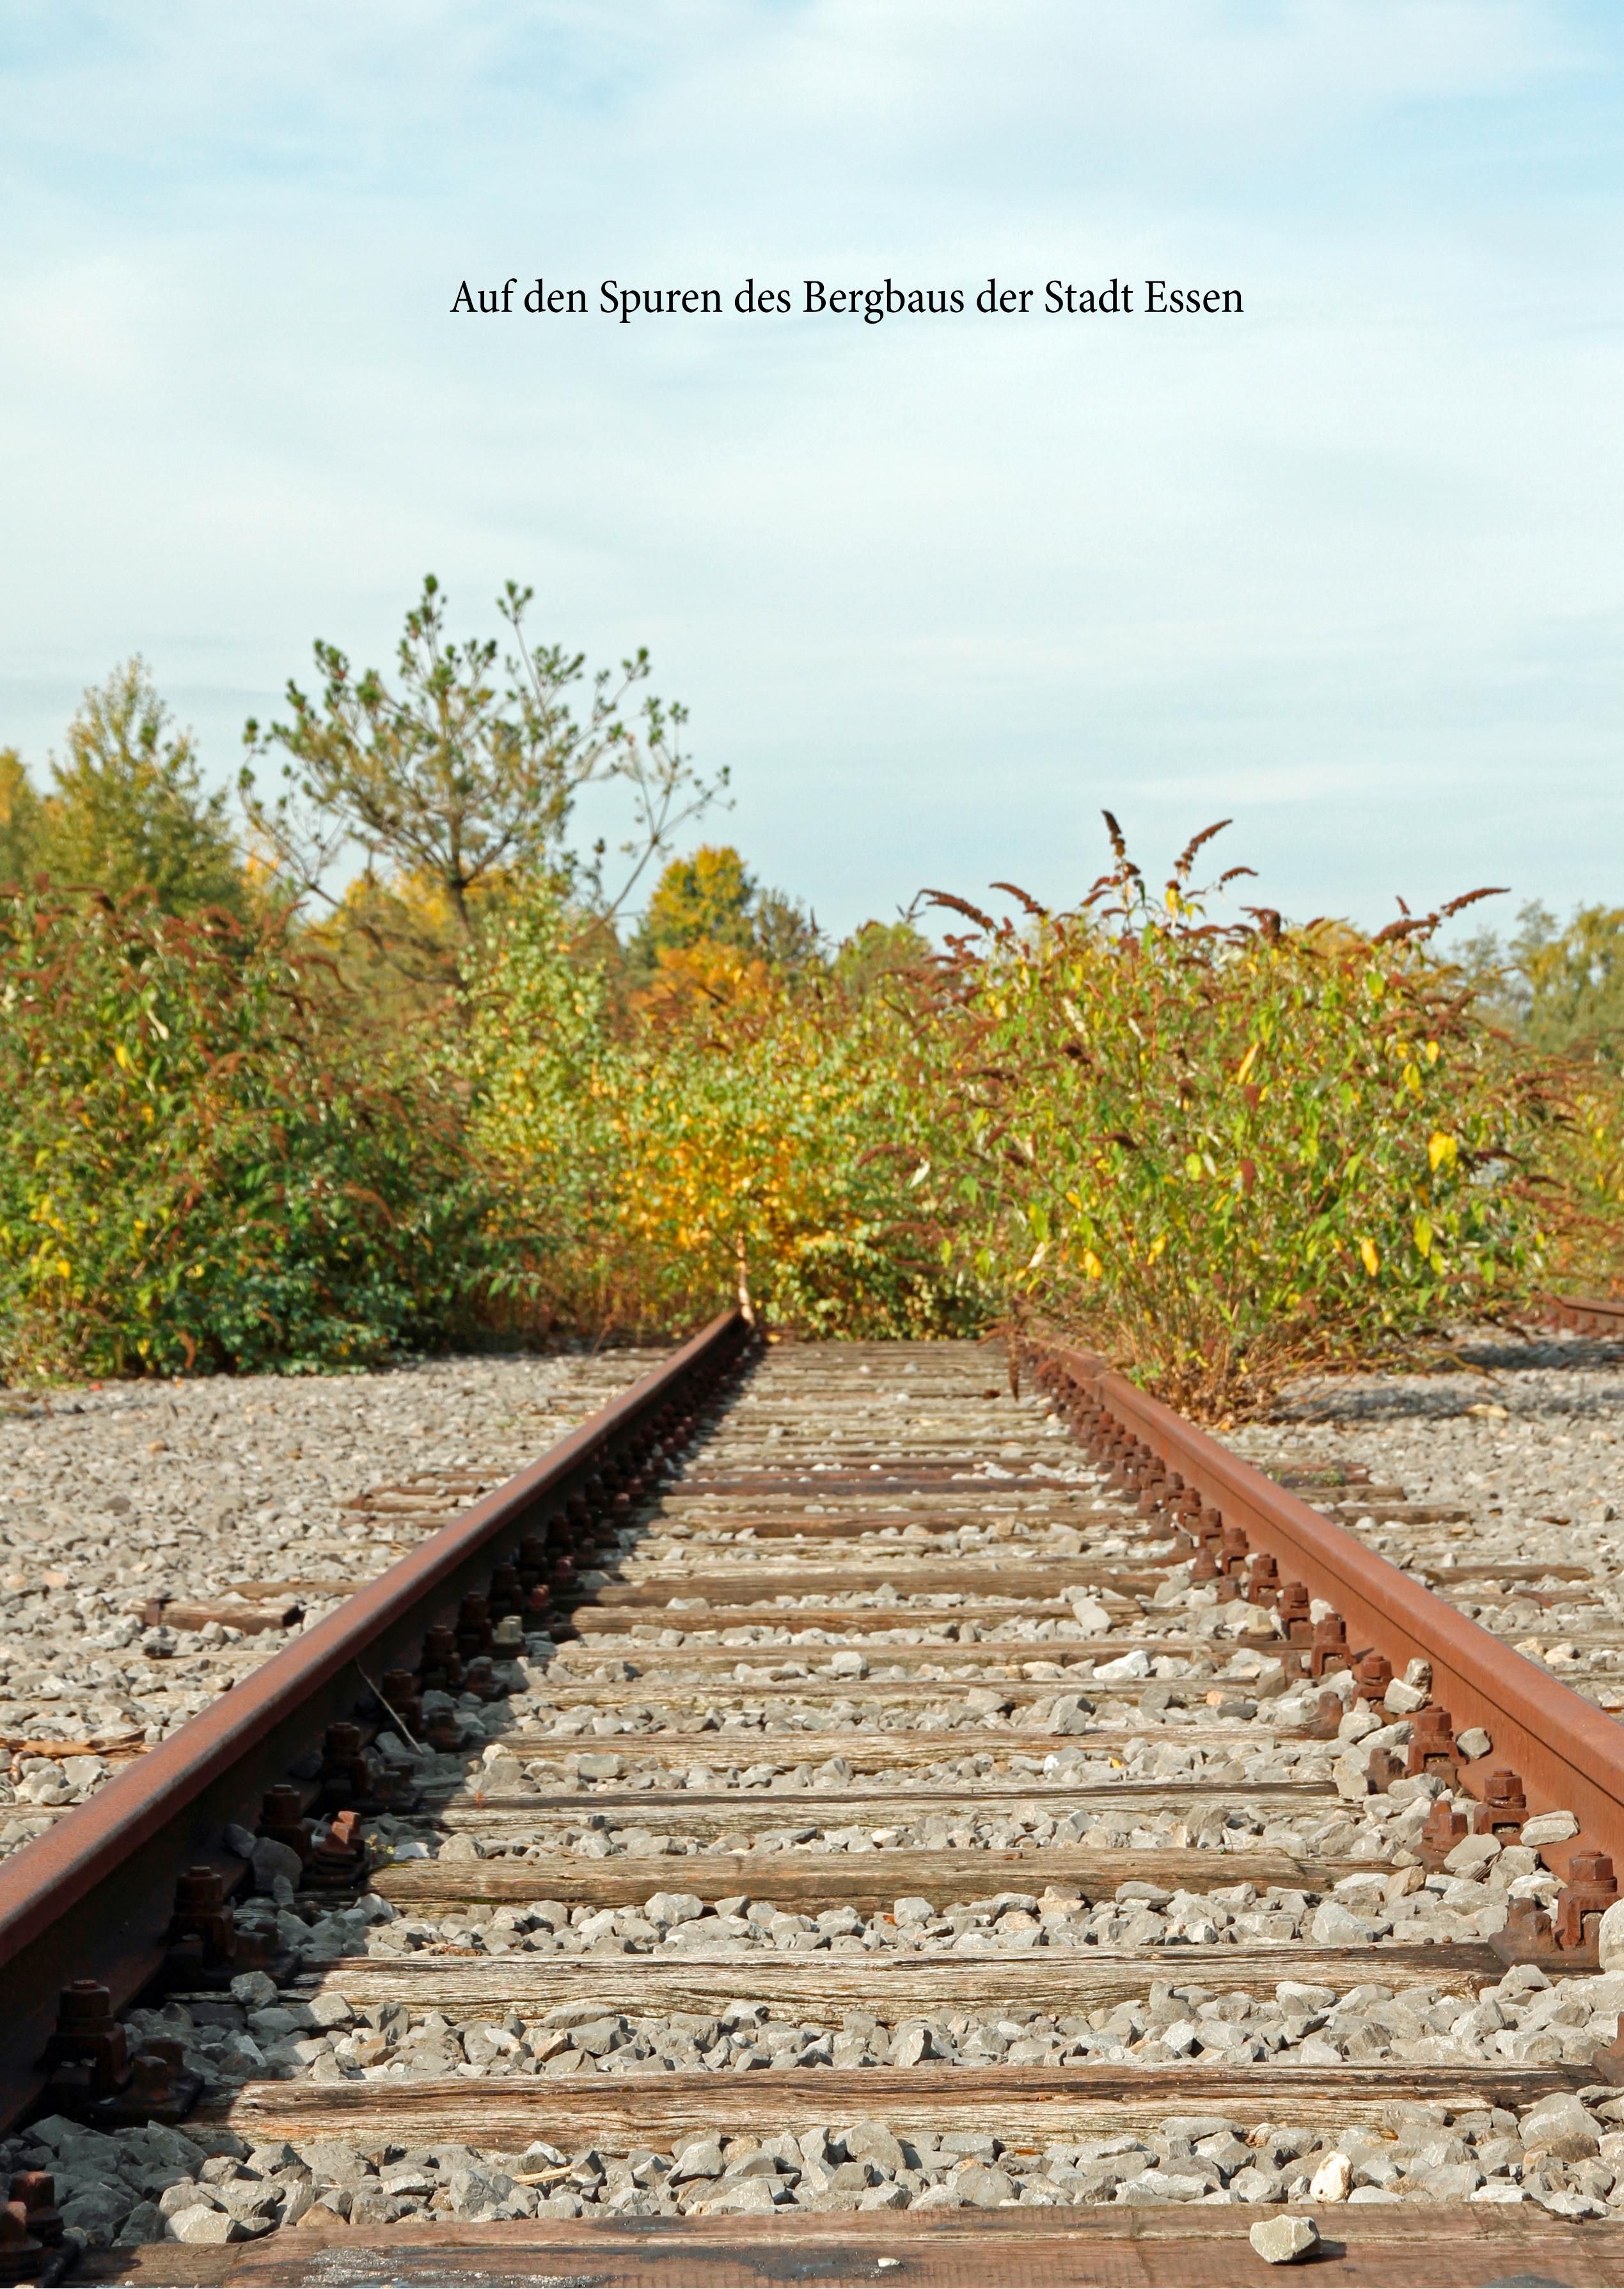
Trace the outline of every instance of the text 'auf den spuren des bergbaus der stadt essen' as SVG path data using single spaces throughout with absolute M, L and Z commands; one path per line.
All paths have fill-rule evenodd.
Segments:
M 594 289 L 550 283 L 540 275 L 528 283 L 516 275 L 492 286 L 462 279 L 451 303 L 452 315 L 499 315 L 604 316 L 623 324 L 647 316 L 854 316 L 871 325 L 897 316 L 1244 315 L 1240 289 L 1176 284 L 1160 277 L 1131 283 L 1114 275 L 1102 286 L 1084 286 L 1052 277 L 1041 286 L 1012 285 L 990 275 L 980 288 L 904 287 L 887 277 L 880 285 L 837 285 L 808 277 L 796 288 L 761 284 L 752 276 L 736 290 L 653 284 L 633 285 L 605 278 Z

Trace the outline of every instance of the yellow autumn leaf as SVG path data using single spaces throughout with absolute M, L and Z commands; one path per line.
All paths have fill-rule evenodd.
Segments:
M 1428 1141 L 1428 1157 L 1430 1168 L 1435 1175 L 1443 1167 L 1453 1167 L 1457 1155 L 1457 1139 L 1443 1131 L 1434 1131 Z
M 115 1051 L 116 1061 L 124 1070 L 129 1070 L 131 1066 L 131 1060 L 125 1046 L 122 1042 L 116 1045 Z
M 1425 1216 L 1418 1216 L 1414 1222 L 1413 1231 L 1415 1246 L 1418 1252 L 1423 1258 L 1428 1257 L 1431 1252 L 1434 1232 L 1429 1220 Z
M 1244 1085 L 1249 1078 L 1260 1051 L 1261 1042 L 1254 1041 L 1244 1055 L 1236 1074 L 1236 1086 Z
M 1090 1248 L 1084 1251 L 1082 1259 L 1084 1270 L 1089 1279 L 1097 1280 L 1102 1277 L 1104 1268 L 1100 1257 Z
M 1373 1278 L 1378 1272 L 1380 1259 L 1374 1242 L 1370 1237 L 1364 1237 L 1359 1241 L 1358 1251 L 1367 1274 Z

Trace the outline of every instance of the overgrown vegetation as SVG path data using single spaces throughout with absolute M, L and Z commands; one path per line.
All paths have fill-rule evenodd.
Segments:
M 722 797 L 679 746 L 684 709 L 646 696 L 645 653 L 607 673 L 526 634 L 529 593 L 509 586 L 498 603 L 506 634 L 453 642 L 434 582 L 412 609 L 389 677 L 320 642 L 315 697 L 292 683 L 278 722 L 249 726 L 243 842 L 136 660 L 88 695 L 43 784 L 0 754 L 0 1375 L 340 1367 L 471 1336 L 652 1336 L 691 1326 L 736 1296 L 770 1322 L 812 1335 L 931 1336 L 1045 1317 L 1201 1414 L 1252 1405 L 1296 1368 L 1379 1359 L 1472 1312 L 1508 1311 L 1540 1280 L 1609 1278 L 1620 1230 L 1624 913 L 1587 909 L 1566 931 L 1529 908 L 1508 949 L 1480 936 L 1450 961 L 1438 932 L 1469 901 L 1374 933 L 1228 905 L 1235 875 L 1197 890 L 1198 835 L 1155 897 L 1111 825 L 1116 863 L 1072 912 L 1047 914 L 1018 891 L 1003 920 L 946 895 L 959 921 L 937 949 L 911 919 L 868 922 L 840 945 L 720 841 L 673 857 L 673 837 Z M 620 788 L 629 815 L 613 881 L 604 844 L 579 848 L 573 806 L 589 781 Z M 285 774 L 274 799 L 252 775 L 273 759 Z
M 705 939 L 663 946 L 652 984 L 620 1016 L 607 966 L 580 961 L 569 916 L 544 893 L 517 906 L 495 937 L 474 984 L 472 1143 L 500 1180 L 542 1269 L 534 1289 L 567 1324 L 647 1330 L 692 1322 L 733 1295 L 774 1319 L 818 1334 L 924 1336 L 973 1328 L 985 1312 L 985 1291 L 971 1274 L 943 1265 L 909 1178 L 927 1144 L 932 1098 L 912 1009 L 844 979 L 822 960 L 787 970 L 737 941 Z
M 490 1188 L 467 1151 L 460 1114 L 430 1057 L 371 1032 L 276 917 L 166 916 L 149 898 L 12 891 L 0 894 L 0 1351 L 8 1376 L 348 1365 L 456 1333 L 500 1265 L 492 1241 L 496 1221 Z
M 1035 1310 L 1132 1366 L 1173 1402 L 1208 1413 L 1260 1399 L 1290 1371 L 1377 1358 L 1462 1314 L 1522 1296 L 1546 1248 L 1549 1213 L 1540 1176 L 1564 1111 L 1552 1075 L 1481 1023 L 1468 989 L 1431 952 L 1438 927 L 1468 901 L 1366 937 L 1340 924 L 1292 930 L 1267 908 L 1220 925 L 1189 879 L 1206 832 L 1188 846 L 1157 900 L 1109 821 L 1116 863 L 1075 913 L 1051 917 L 1026 901 L 1023 927 L 964 908 L 977 931 L 954 940 L 948 973 L 958 1014 L 952 1094 L 968 1143 L 957 1191 L 965 1213 L 959 1241 L 983 1278 L 1003 1277 L 1016 1311 Z
M 16 750 L 0 749 L 0 882 L 25 881 L 43 872 L 62 885 L 92 885 L 116 896 L 144 888 L 164 912 L 178 915 L 213 905 L 240 913 L 245 902 L 242 862 L 223 794 L 204 792 L 191 738 L 177 731 L 140 659 L 132 658 L 87 694 L 67 734 L 67 755 L 52 761 L 47 791 L 36 790 Z

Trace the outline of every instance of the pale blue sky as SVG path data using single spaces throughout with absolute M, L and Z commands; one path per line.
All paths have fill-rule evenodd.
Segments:
M 1271 904 L 1381 914 L 1492 879 L 1554 903 L 1624 897 L 1620 845 L 1623 15 L 1547 0 L 287 0 L 253 10 L 12 0 L 0 17 L 4 472 L 0 498 L 0 737 L 42 762 L 84 684 L 139 649 L 220 776 L 234 775 L 243 716 L 267 711 L 318 633 L 380 661 L 425 570 L 473 626 L 509 574 L 536 586 L 539 626 L 600 658 L 649 644 L 658 688 L 689 701 L 696 754 L 732 766 L 739 801 L 721 830 L 838 929 L 937 882 L 972 895 L 1001 874 L 1063 900 L 1097 871 L 1107 803 L 1150 863 L 1219 814 Z M 975 284 L 1164 276 L 1243 290 L 1244 319 L 473 321 L 447 315 L 456 286 L 542 273 L 558 282 Z

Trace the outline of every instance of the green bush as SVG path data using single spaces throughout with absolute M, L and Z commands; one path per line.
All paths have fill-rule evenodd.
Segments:
M 912 1176 L 932 1105 L 912 1030 L 876 992 L 858 997 L 820 973 L 796 979 L 738 945 L 714 939 L 662 952 L 654 985 L 625 1018 L 617 1018 L 604 968 L 580 957 L 567 914 L 540 890 L 494 929 L 471 992 L 472 1138 L 524 1225 L 535 1269 L 534 1296 L 545 1320 L 596 1334 L 612 1328 L 650 1334 L 692 1324 L 741 1294 L 768 1321 L 827 1336 L 930 1336 L 978 1322 L 982 1302 L 974 1276 L 940 1264 Z
M 1459 977 L 1430 953 L 1432 935 L 1462 904 L 1368 937 L 1340 924 L 1291 929 L 1266 908 L 1239 925 L 1218 927 L 1188 886 L 1198 836 L 1157 902 L 1127 857 L 1112 822 L 1118 862 L 1077 912 L 999 924 L 967 907 L 977 929 L 957 939 L 944 994 L 957 1076 L 940 1121 L 939 1153 L 956 1172 L 956 1213 L 941 1248 L 1003 1288 L 1010 1314 L 1043 1313 L 1176 1403 L 1209 1416 L 1256 1403 L 1291 1372 L 1376 1360 L 1460 1317 L 1516 1299 L 1538 1275 L 1549 1237 L 1542 1176 L 1565 1117 L 1556 1078 L 1483 1021 Z
M 501 1260 L 491 1195 L 466 1157 L 455 1101 L 407 1041 L 378 1041 L 273 921 L 212 913 L 176 920 L 147 899 L 0 891 L 0 1370 L 6 1376 L 332 1367 L 370 1361 L 400 1346 L 438 1341 L 464 1324 Z

